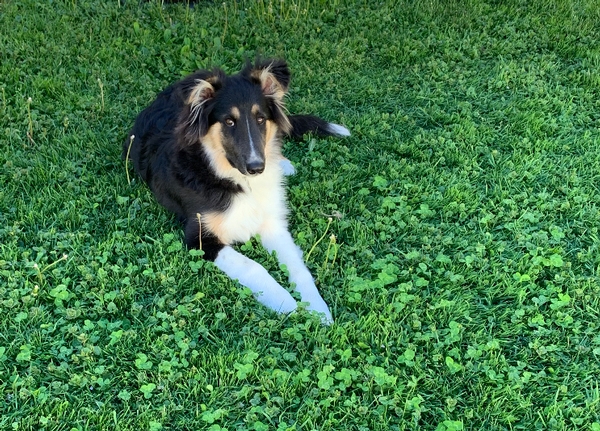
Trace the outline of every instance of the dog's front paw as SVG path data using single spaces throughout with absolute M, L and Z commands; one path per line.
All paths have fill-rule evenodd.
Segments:
M 292 313 L 296 311 L 298 307 L 298 303 L 296 301 L 290 294 L 289 297 L 282 298 L 274 303 L 279 304 L 270 308 L 274 309 L 277 313 L 284 314 L 288 314 Z
M 320 298 L 320 300 L 313 300 L 306 305 L 306 310 L 310 312 L 319 316 L 322 324 L 327 325 L 331 325 L 334 321 L 331 313 L 326 303 Z

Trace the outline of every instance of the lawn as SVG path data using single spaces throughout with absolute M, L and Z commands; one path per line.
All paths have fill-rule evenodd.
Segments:
M 305 0 L 199 1 L 194 5 L 123 0 L 0 0 L 0 430 L 298 430 L 579 430 L 600 431 L 600 7 L 596 0 L 342 1 Z M 301 142 L 285 142 L 284 151 L 298 170 L 289 180 L 290 226 L 336 322 L 328 328 L 304 312 L 283 318 L 262 307 L 248 292 L 183 246 L 180 226 L 120 158 L 121 145 L 135 117 L 163 87 L 196 69 L 219 66 L 232 73 L 256 54 L 286 58 L 294 76 L 287 104 L 291 113 L 313 113 L 351 129 L 352 137 L 344 139 L 307 137 Z M 285 282 L 285 270 L 253 240 L 238 247 Z

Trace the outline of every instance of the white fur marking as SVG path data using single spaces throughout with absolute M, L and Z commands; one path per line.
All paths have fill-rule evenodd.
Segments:
M 222 222 L 219 227 L 211 230 L 220 232 L 219 240 L 225 244 L 232 244 L 238 242 L 245 242 L 258 233 L 267 226 L 275 224 L 286 227 L 287 208 L 285 204 L 285 191 L 283 187 L 283 174 L 277 161 L 271 162 L 268 154 L 265 169 L 262 174 L 253 177 L 240 175 L 231 179 L 244 186 L 244 192 L 236 194 L 229 207 L 220 218 Z M 210 229 L 210 222 L 205 225 Z M 202 219 L 204 223 L 209 221 Z
M 292 164 L 290 160 L 286 159 L 282 159 L 279 163 L 280 166 L 283 171 L 284 175 L 288 176 L 293 175 L 297 172 L 295 168 Z
M 343 126 L 333 123 L 329 123 L 327 127 L 327 128 L 329 132 L 339 136 L 350 136 L 351 134 L 349 130 Z
M 278 260 L 281 264 L 285 264 L 289 273 L 289 280 L 296 284 L 296 289 L 300 294 L 302 301 L 308 303 L 307 310 L 314 311 L 318 313 L 322 313 L 322 319 L 324 324 L 331 324 L 333 320 L 331 313 L 327 305 L 319 293 L 312 277 L 302 258 L 302 252 L 299 247 L 295 244 L 291 235 L 286 229 L 273 229 L 265 232 L 261 232 L 261 239 L 264 247 L 270 252 L 276 251 Z
M 253 293 L 258 301 L 267 307 L 279 313 L 289 313 L 297 309 L 297 304 L 291 295 L 270 276 L 264 267 L 236 251 L 229 246 L 225 246 L 218 254 L 214 262 L 216 266 L 231 278 L 236 279 L 244 286 L 249 288 Z
M 260 161 L 260 157 L 258 155 L 256 151 L 255 145 L 253 141 L 250 129 L 248 117 L 246 117 L 246 118 L 248 137 L 251 149 L 251 153 L 250 155 L 249 162 Z

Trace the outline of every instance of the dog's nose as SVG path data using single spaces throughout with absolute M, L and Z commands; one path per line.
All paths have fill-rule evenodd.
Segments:
M 265 167 L 265 165 L 263 161 L 252 161 L 254 162 L 249 162 L 246 167 L 247 172 L 251 175 L 256 175 L 260 174 L 264 171 Z

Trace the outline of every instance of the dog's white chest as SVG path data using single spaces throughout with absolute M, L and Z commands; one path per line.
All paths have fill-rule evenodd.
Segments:
M 229 244 L 248 241 L 251 237 L 255 235 L 278 226 L 286 226 L 287 209 L 285 203 L 285 193 L 281 173 L 278 169 L 266 170 L 263 174 L 256 177 L 249 177 L 243 186 L 245 191 L 236 195 L 233 199 L 228 209 L 224 212 L 207 214 L 203 216 L 203 224 L 225 244 Z

